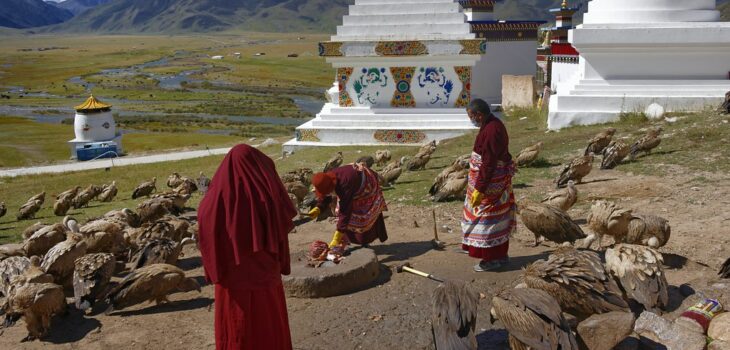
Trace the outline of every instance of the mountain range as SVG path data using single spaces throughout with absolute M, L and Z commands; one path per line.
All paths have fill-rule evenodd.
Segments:
M 108 3 L 113 0 L 67 0 L 62 2 L 58 2 L 55 6 L 71 11 L 75 16 L 87 10 L 95 7 L 101 5 Z
M 68 20 L 73 17 L 73 13 L 67 10 L 56 7 L 41 0 L 1 0 L 0 11 L 0 27 L 17 28 L 27 28 L 43 26 L 60 23 Z

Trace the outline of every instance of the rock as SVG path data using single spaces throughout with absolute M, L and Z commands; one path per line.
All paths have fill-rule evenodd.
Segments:
M 264 142 L 259 145 L 261 147 L 265 147 L 273 145 L 279 144 L 279 142 L 271 138 L 269 138 L 264 141 Z
M 377 257 L 372 249 L 362 248 L 354 251 L 339 263 L 333 266 L 329 265 L 318 268 L 312 268 L 307 265 L 307 251 L 298 252 L 292 256 L 291 269 L 291 275 L 282 277 L 286 295 L 290 297 L 309 298 L 321 298 L 345 294 L 360 290 L 370 285 L 379 276 L 380 266 Z
M 649 348 L 657 348 L 657 343 L 664 346 L 668 350 L 703 350 L 706 345 L 706 340 L 704 335 L 700 333 L 692 332 L 683 327 L 677 325 L 653 313 L 644 311 L 636 322 L 634 331 L 641 336 L 641 342 Z
M 577 327 L 577 333 L 589 350 L 611 350 L 618 344 L 629 336 L 633 331 L 635 319 L 633 314 L 625 312 L 610 312 L 608 313 L 594 315 L 580 323 Z
M 708 346 L 708 350 L 730 350 L 730 342 L 726 341 L 719 340 L 715 340 Z
M 730 342 L 730 312 L 725 312 L 717 316 L 711 321 L 710 326 L 708 332 L 708 336 L 716 341 L 721 340 L 726 342 Z

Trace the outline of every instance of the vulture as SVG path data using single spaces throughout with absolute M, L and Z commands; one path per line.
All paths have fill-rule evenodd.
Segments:
M 184 180 L 182 176 L 178 173 L 177 172 L 173 172 L 168 178 L 166 183 L 168 187 L 172 189 L 176 188 L 182 184 Z
M 305 184 L 300 181 L 296 181 L 292 182 L 283 183 L 288 193 L 295 195 L 295 196 L 299 202 L 302 202 L 304 199 L 310 192 L 309 188 Z
M 299 206 L 300 206 L 300 202 L 298 198 L 293 194 L 292 193 L 288 193 L 288 195 L 293 206 L 298 210 Z
M 720 278 L 722 278 L 726 279 L 730 278 L 730 258 L 726 260 L 722 266 L 718 274 L 719 274 Z
M 146 301 L 154 301 L 158 304 L 165 302 L 169 302 L 166 295 L 176 292 L 187 292 L 195 290 L 200 292 L 201 288 L 195 279 L 186 277 L 184 271 L 174 266 L 167 264 L 153 264 L 136 270 L 127 275 L 124 279 L 107 294 L 106 301 L 110 306 L 107 313 L 145 302 Z
M 1 218 L 6 215 L 7 211 L 7 208 L 5 202 L 0 202 L 0 218 Z
M 720 108 L 719 109 L 720 112 L 726 114 L 730 114 L 730 92 L 727 92 L 725 95 L 725 99 Z
M 183 178 L 183 180 L 181 184 L 173 189 L 173 192 L 182 195 L 191 195 L 198 190 L 196 183 L 192 180 L 188 178 Z
M 97 219 L 89 222 L 80 227 L 76 233 L 80 233 L 82 236 L 87 248 L 86 253 L 117 253 L 123 250 L 125 245 L 123 231 L 124 227 L 119 223 L 113 220 L 101 219 Z
M 565 165 L 561 173 L 555 182 L 556 182 L 558 188 L 566 186 L 568 181 L 573 180 L 577 183 L 581 183 L 582 179 L 591 172 L 594 156 L 592 155 L 583 156 L 573 159 L 569 164 Z
M 524 167 L 528 166 L 538 159 L 538 157 L 543 147 L 543 142 L 539 142 L 532 146 L 526 148 L 520 151 L 518 155 L 515 158 L 515 164 L 519 167 Z
M 375 164 L 381 167 L 386 165 L 387 164 L 391 161 L 392 155 L 390 151 L 388 150 L 377 150 L 375 153 L 374 161 L 375 159 Z
M 370 169 L 372 169 L 372 168 L 375 163 L 375 159 L 371 156 L 363 156 L 359 158 L 353 164 L 361 169 L 363 167 Z
M 665 245 L 669 240 L 671 233 L 671 228 L 668 221 L 665 219 L 657 216 L 649 215 L 633 215 L 629 223 L 628 232 L 625 238 L 625 242 L 631 244 L 645 245 L 656 249 Z
M 28 202 L 21 206 L 17 215 L 17 219 L 18 221 L 22 220 L 26 220 L 34 218 L 36 213 L 40 210 L 44 201 L 36 199 Z
M 57 200 L 66 199 L 72 201 L 78 194 L 80 190 L 81 192 L 81 186 L 77 186 L 73 188 L 60 193 L 56 197 Z
M 186 237 L 191 237 L 190 233 L 189 235 L 190 222 L 184 219 L 169 215 L 167 215 L 156 222 L 163 222 L 172 225 L 172 234 L 171 238 L 177 242 L 181 242 L 182 239 Z
M 297 182 L 297 181 L 302 183 L 306 186 L 311 186 L 312 178 L 314 173 L 313 173 L 312 169 L 308 168 L 298 168 L 300 169 L 293 170 L 286 173 L 281 177 L 282 183 Z
M 176 230 L 175 226 L 171 223 L 166 221 L 159 220 L 145 227 L 138 231 L 138 235 L 135 237 L 129 237 L 134 239 L 134 243 L 139 246 L 143 246 L 147 242 L 152 239 L 157 238 L 167 238 L 175 241 L 179 241 L 176 239 L 180 231 Z
M 115 269 L 116 261 L 114 254 L 104 253 L 97 253 L 95 254 L 88 254 L 76 259 L 74 267 L 73 280 L 74 300 L 76 308 L 84 311 L 91 310 L 97 299 L 104 296 Z
M 659 128 L 649 130 L 647 134 L 641 138 L 631 145 L 630 150 L 630 160 L 634 160 L 642 151 L 646 154 L 650 154 L 652 150 L 660 145 L 661 141 L 660 134 L 663 130 L 660 126 Z
M 171 212 L 174 208 L 172 200 L 167 198 L 153 198 L 141 203 L 137 207 L 137 213 L 142 223 L 153 222 L 157 220 L 167 214 Z
M 36 232 L 41 229 L 47 226 L 41 222 L 36 222 L 36 223 L 26 228 L 22 233 L 23 240 L 24 239 L 26 239 L 30 237 Z
M 325 163 L 323 170 L 325 173 L 335 169 L 341 166 L 343 162 L 343 156 L 342 152 L 337 152 L 330 160 Z
M 112 181 L 112 183 L 107 185 L 104 185 L 101 192 L 99 196 L 99 201 L 104 202 L 110 202 L 117 196 L 118 190 L 116 185 L 116 181 Z
M 572 220 L 564 211 L 551 205 L 521 201 L 518 205 L 518 211 L 523 223 L 535 236 L 535 247 L 541 243 L 540 236 L 557 243 L 570 242 L 572 245 L 577 239 L 586 238 L 585 234 L 581 228 L 576 224 Z
M 12 256 L 0 261 L 0 293 L 7 298 L 8 297 L 12 279 L 16 276 L 20 276 L 31 267 L 31 260 L 24 256 Z
M 196 242 L 191 238 L 185 238 L 179 243 L 168 238 L 155 238 L 148 240 L 144 246 L 137 254 L 132 265 L 132 270 L 136 270 L 149 265 L 161 263 L 176 265 L 178 259 L 185 245 Z
M 31 259 L 15 261 L 16 266 L 22 269 L 14 272 L 16 272 L 16 274 L 8 276 L 3 276 L 4 286 L 2 291 L 3 295 L 8 296 L 17 288 L 22 285 L 29 283 L 53 283 L 54 277 L 51 275 L 44 272 L 40 266 L 42 260 L 37 255 L 30 258 Z
M 424 170 L 428 162 L 430 161 L 431 153 L 419 153 L 411 159 L 409 159 L 406 165 L 406 170 L 411 171 Z
M 526 288 L 519 288 L 501 292 L 492 299 L 491 320 L 492 324 L 497 319 L 503 323 L 509 334 L 509 344 L 511 349 L 544 349 L 579 350 L 577 342 L 555 299 L 547 293 L 541 290 Z
M 6 302 L 6 312 L 8 315 L 22 315 L 25 320 L 27 329 L 30 334 L 22 341 L 28 341 L 43 338 L 47 333 L 50 327 L 52 318 L 56 315 L 65 313 L 67 305 L 64 293 L 62 286 L 51 283 L 27 283 L 13 290 Z
M 127 208 L 119 210 L 115 210 L 108 212 L 101 217 L 107 219 L 108 219 L 116 222 L 128 227 L 138 227 L 142 224 L 138 214 L 132 210 Z
M 166 199 L 172 201 L 172 207 L 171 211 L 175 214 L 179 214 L 185 211 L 186 203 L 192 196 L 188 194 L 185 195 L 172 192 L 164 192 L 166 193 L 157 194 L 152 196 L 153 199 L 160 198 Z
M 132 194 L 132 199 L 136 199 L 142 197 L 149 197 L 152 193 L 156 191 L 156 177 L 153 177 L 151 181 L 145 182 L 141 184 L 135 188 Z
M 612 169 L 619 165 L 630 153 L 630 146 L 623 141 L 617 140 L 619 141 L 612 141 L 603 151 L 603 156 L 600 168 L 603 169 Z
M 576 317 L 580 322 L 592 315 L 614 311 L 629 311 L 628 306 L 618 285 L 604 267 L 598 254 L 592 251 L 581 251 L 571 248 L 560 248 L 549 256 L 547 260 L 539 260 L 528 266 L 523 273 L 524 282 L 528 287 L 545 291 L 557 300 L 562 310 Z
M 437 148 L 437 144 L 435 140 L 432 141 L 420 147 L 419 152 L 416 154 L 426 154 L 426 153 L 430 155 L 434 153 L 435 152 Z
M 652 248 L 638 245 L 620 244 L 606 250 L 605 257 L 605 267 L 619 282 L 629 300 L 633 300 L 642 305 L 644 309 L 657 314 L 661 314 L 661 310 L 667 306 L 669 300 L 668 283 L 662 266 L 663 258 L 661 254 Z
M 614 203 L 603 201 L 597 201 L 592 206 L 587 219 L 589 228 L 594 232 L 585 240 L 585 247 L 590 248 L 593 242 L 598 238 L 598 243 L 599 249 L 603 249 L 602 240 L 604 235 L 609 235 L 613 237 L 615 242 L 624 242 L 627 234 L 630 222 L 633 216 L 631 210 L 622 209 Z
M 33 202 L 37 200 L 41 202 L 42 205 L 45 201 L 46 192 L 44 191 L 28 199 L 27 203 Z
M 98 186 L 94 185 L 89 185 L 87 188 L 78 193 L 78 195 L 74 198 L 73 203 L 73 208 L 78 209 L 83 207 L 87 207 L 90 202 L 101 194 L 102 188 Z
M 456 197 L 462 199 L 464 198 L 468 182 L 469 169 L 464 169 L 463 170 L 450 174 L 443 184 L 433 194 L 432 201 L 439 202 L 449 199 L 448 198 Z
M 59 216 L 65 216 L 74 204 L 73 200 L 75 197 L 65 196 L 58 199 L 54 202 L 53 211 L 54 209 L 54 215 Z
M 390 186 L 394 184 L 398 179 L 401 175 L 403 171 L 402 166 L 404 162 L 405 157 L 400 160 L 395 160 L 397 161 L 392 162 L 384 168 L 378 173 L 380 177 L 381 181 L 381 186 Z
M 205 176 L 203 172 L 199 172 L 199 177 L 197 181 L 198 188 L 203 195 L 206 193 L 210 185 L 211 181 L 211 179 Z
M 609 128 L 594 136 L 590 141 L 584 153 L 585 157 L 591 154 L 601 154 L 603 151 L 611 142 L 616 130 L 615 128 Z
M 0 245 L 0 262 L 11 257 L 19 257 L 19 256 L 23 257 L 26 255 L 20 244 L 6 244 L 4 245 Z
M 477 344 L 475 332 L 476 328 L 479 298 L 479 294 L 463 282 L 447 281 L 436 288 L 432 295 L 432 308 L 431 321 L 433 338 L 436 349 L 469 350 L 477 350 Z
M 455 160 L 450 166 L 446 168 L 435 178 L 432 186 L 429 191 L 430 195 L 434 196 L 443 185 L 451 174 L 458 173 L 466 169 L 468 173 L 469 165 L 469 159 L 462 156 Z
M 67 227 L 60 223 L 46 226 L 36 231 L 29 237 L 24 240 L 23 249 L 25 251 L 27 256 L 43 256 L 53 247 L 57 244 L 66 240 Z
M 74 269 L 75 260 L 85 254 L 87 248 L 86 243 L 81 235 L 77 233 L 78 227 L 75 220 L 70 219 L 64 220 L 71 232 L 68 233 L 66 240 L 57 244 L 50 249 L 43 258 L 41 263 L 41 267 L 45 272 L 53 275 L 56 283 L 66 286 L 71 284 L 71 280 Z
M 548 194 L 548 196 L 543 199 L 541 203 L 549 204 L 560 209 L 566 213 L 577 202 L 578 196 L 578 191 L 574 181 L 570 180 L 567 184 L 567 187 L 552 193 Z

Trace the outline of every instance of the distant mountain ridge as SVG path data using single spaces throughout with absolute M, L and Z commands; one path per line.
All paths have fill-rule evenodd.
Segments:
M 101 5 L 111 2 L 113 0 L 67 0 L 62 2 L 56 3 L 58 7 L 66 9 L 70 11 L 75 15 L 77 15 L 87 10 L 95 7 Z
M 0 13 L 0 27 L 17 28 L 29 28 L 61 23 L 73 17 L 73 15 L 70 11 L 56 7 L 41 0 L 1 0 Z

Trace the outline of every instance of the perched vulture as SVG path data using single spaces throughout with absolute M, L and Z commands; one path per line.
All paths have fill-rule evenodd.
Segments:
M 56 197 L 57 200 L 60 200 L 65 199 L 71 201 L 76 197 L 81 190 L 81 186 L 77 186 L 73 188 L 60 193 Z
M 172 200 L 165 198 L 153 198 L 141 203 L 137 207 L 137 213 L 142 223 L 152 222 L 157 220 L 167 214 L 171 212 L 174 208 Z
M 573 180 L 577 183 L 581 183 L 582 179 L 591 172 L 594 157 L 593 154 L 573 159 L 569 164 L 565 165 L 561 173 L 555 182 L 556 182 L 558 188 L 566 186 L 569 180 Z
M 114 210 L 106 213 L 102 217 L 116 222 L 128 227 L 139 227 L 141 224 L 141 222 L 138 214 L 132 210 L 127 208 L 119 210 Z
M 172 225 L 172 236 L 167 237 L 176 241 L 177 242 L 181 242 L 183 238 L 192 236 L 189 234 L 190 222 L 184 219 L 171 215 L 167 215 L 160 219 L 156 222 L 163 222 Z
M 432 312 L 431 317 L 432 333 L 436 349 L 471 350 L 477 350 L 476 328 L 479 298 L 478 293 L 464 283 L 447 280 L 436 288 L 432 295 Z
M 720 112 L 726 114 L 730 114 L 730 92 L 727 92 L 725 96 L 725 99 L 719 109 Z
M 76 197 L 70 197 L 66 196 L 60 198 L 56 200 L 53 207 L 54 213 L 57 216 L 65 216 L 71 208 L 73 205 L 73 199 Z
M 197 181 L 198 188 L 203 195 L 206 193 L 210 185 L 211 181 L 211 179 L 205 176 L 203 172 L 199 172 L 199 177 Z
M 18 221 L 31 219 L 35 217 L 35 215 L 41 208 L 43 201 L 35 199 L 37 200 L 30 201 L 21 206 L 18 213 L 17 218 Z
M 104 253 L 97 253 L 95 254 L 88 254 L 76 259 L 75 264 L 73 278 L 74 300 L 76 308 L 80 310 L 90 310 L 98 299 L 104 296 L 116 266 L 116 260 L 114 254 Z
M 146 301 L 154 301 L 158 304 L 165 302 L 169 302 L 166 295 L 176 292 L 187 292 L 195 290 L 200 292 L 201 288 L 195 279 L 185 277 L 184 271 L 174 266 L 167 264 L 153 264 L 134 271 L 129 274 L 115 287 L 107 294 L 106 298 L 107 302 L 110 306 L 107 313 L 145 302 Z
M 82 236 L 87 248 L 86 254 L 99 253 L 118 253 L 124 250 L 125 242 L 124 243 L 123 225 L 113 220 L 101 218 L 89 222 L 80 227 L 79 232 Z
M 337 168 L 341 166 L 343 162 L 343 156 L 342 152 L 337 152 L 330 160 L 326 162 L 323 168 L 323 172 L 328 172 Z
M 581 239 L 586 237 L 582 229 L 576 224 L 572 220 L 564 211 L 551 205 L 522 201 L 518 203 L 518 211 L 523 223 L 535 236 L 535 247 L 540 244 L 540 236 L 556 243 L 561 243 L 570 242 L 572 245 L 576 240 Z
M 173 189 L 181 185 L 184 181 L 180 174 L 176 172 L 173 172 L 168 178 L 166 183 L 169 188 Z
M 603 201 L 597 201 L 592 205 L 591 210 L 587 218 L 588 226 L 593 232 L 584 242 L 585 248 L 590 248 L 593 242 L 598 238 L 599 249 L 603 249 L 602 240 L 604 235 L 609 235 L 613 237 L 615 242 L 624 242 L 628 233 L 629 224 L 633 216 L 631 210 L 622 209 L 614 203 Z
M 78 193 L 78 195 L 74 198 L 73 203 L 73 208 L 78 209 L 87 206 L 92 200 L 96 198 L 100 195 L 102 191 L 101 187 L 93 185 L 89 185 L 87 188 Z
M 559 190 L 550 194 L 542 200 L 542 203 L 548 204 L 558 208 L 566 212 L 577 202 L 578 196 L 578 191 L 574 181 L 570 180 L 567 184 L 566 188 Z
M 165 221 L 159 220 L 143 228 L 139 234 L 136 238 L 134 243 L 138 246 L 142 246 L 152 239 L 157 238 L 167 238 L 177 242 L 176 237 L 179 232 L 172 223 Z
M 41 202 L 42 205 L 45 201 L 46 192 L 44 191 L 28 199 L 27 203 L 29 203 L 33 202 L 37 200 Z
M 469 159 L 463 156 L 456 159 L 450 166 L 446 168 L 435 178 L 432 186 L 429 191 L 429 195 L 435 195 L 443 185 L 449 177 L 451 175 L 462 171 L 466 169 L 468 172 L 469 166 Z
M 650 154 L 652 150 L 660 145 L 661 141 L 660 134 L 663 130 L 660 126 L 658 128 L 649 130 L 647 134 L 641 138 L 631 145 L 630 150 L 630 160 L 634 160 L 642 151 L 646 154 Z
M 623 141 L 617 140 L 619 141 L 612 141 L 603 151 L 603 156 L 600 169 L 612 169 L 619 165 L 630 153 L 630 146 Z
M 555 299 L 544 291 L 527 288 L 520 288 L 501 292 L 492 299 L 491 321 L 493 324 L 496 318 L 502 322 L 509 333 L 509 344 L 511 349 L 544 349 L 579 350 L 577 342 Z
M 192 197 L 188 194 L 185 195 L 172 192 L 164 192 L 166 193 L 157 194 L 152 196 L 153 199 L 160 198 L 167 199 L 172 202 L 172 207 L 171 211 L 175 214 L 179 214 L 184 212 L 186 205 L 187 201 Z
M 7 298 L 13 277 L 22 275 L 31 265 L 31 260 L 24 256 L 12 256 L 0 261 L 0 293 Z
M 435 152 L 437 148 L 437 144 L 435 140 L 432 141 L 420 147 L 418 154 L 427 154 L 431 155 Z
M 0 245 L 0 262 L 11 257 L 17 257 L 26 255 L 24 250 L 22 249 L 22 245 L 18 244 L 7 244 L 3 245 Z
M 528 266 L 523 273 L 524 282 L 528 287 L 545 291 L 557 300 L 562 310 L 574 316 L 580 321 L 584 320 L 592 315 L 614 311 L 628 311 L 628 305 L 622 296 L 622 291 L 614 280 L 605 269 L 598 254 L 591 251 L 581 251 L 571 248 L 560 248 L 549 256 L 547 260 L 539 260 Z
M 427 164 L 431 158 L 431 153 L 420 153 L 408 160 L 408 162 L 406 165 L 406 170 L 411 171 L 424 170 Z
M 520 151 L 518 155 L 515 158 L 515 164 L 519 167 L 523 167 L 528 166 L 538 159 L 540 153 L 543 147 L 543 142 L 539 142 L 532 146 L 526 148 Z
M 75 220 L 64 220 L 71 232 L 68 233 L 66 240 L 57 244 L 50 249 L 43 258 L 41 263 L 41 267 L 45 272 L 53 275 L 56 283 L 66 286 L 70 286 L 74 267 L 75 260 L 84 255 L 85 255 L 87 247 L 82 235 L 78 234 L 78 227 Z
M 43 338 L 47 333 L 51 325 L 51 319 L 56 315 L 65 313 L 67 305 L 64 293 L 62 286 L 51 283 L 27 283 L 13 290 L 6 302 L 6 321 L 8 315 L 16 314 L 24 317 L 29 335 L 22 341 L 28 341 Z
M 724 278 L 726 279 L 730 278 L 730 258 L 728 258 L 722 266 L 718 274 L 719 274 L 720 278 Z
M 671 235 L 671 228 L 668 221 L 666 219 L 652 215 L 633 215 L 629 223 L 628 229 L 628 233 L 625 239 L 625 243 L 649 246 L 655 249 L 666 245 Z
M 605 255 L 605 268 L 618 279 L 627 297 L 642 305 L 645 310 L 659 314 L 668 304 L 669 298 L 668 285 L 662 265 L 663 261 L 662 255 L 652 248 L 638 245 L 619 244 L 612 248 L 607 249 Z
M 310 189 L 306 185 L 300 181 L 295 181 L 293 182 L 283 183 L 288 193 L 294 194 L 299 202 L 303 201 L 306 196 L 310 193 Z
M 112 181 L 112 183 L 107 185 L 104 185 L 101 192 L 99 196 L 99 201 L 104 202 L 110 202 L 117 196 L 118 190 L 118 189 L 116 185 L 116 181 Z
M 142 197 L 149 197 L 152 193 L 156 191 L 156 177 L 153 177 L 151 181 L 145 182 L 141 184 L 135 188 L 132 194 L 132 199 L 136 199 Z
M 455 197 L 463 200 L 468 183 L 468 177 L 469 169 L 463 169 L 463 170 L 450 174 L 442 185 L 437 190 L 433 195 L 432 200 L 436 202 L 440 202 L 448 199 L 449 198 Z
M 67 228 L 62 223 L 57 223 L 57 224 L 45 226 L 32 234 L 31 236 L 24 240 L 23 249 L 26 253 L 27 256 L 44 256 L 52 247 L 66 239 Z
M 6 215 L 7 211 L 7 208 L 5 202 L 0 202 L 0 218 L 1 218 Z
M 299 181 L 300 182 L 307 186 L 311 186 L 312 178 L 314 174 L 312 169 L 308 168 L 298 168 L 300 169 L 293 170 L 286 173 L 281 177 L 282 183 L 293 182 Z
M 21 234 L 24 240 L 32 236 L 33 234 L 47 226 L 41 222 L 37 222 L 32 225 L 28 227 Z
M 390 151 L 388 150 L 377 150 L 375 153 L 374 161 L 375 159 L 375 164 L 382 167 L 389 163 L 391 161 L 392 155 Z
M 616 130 L 615 128 L 609 128 L 594 136 L 590 141 L 584 153 L 585 156 L 592 154 L 601 154 L 603 151 L 611 142 Z
M 404 162 L 404 158 L 400 159 L 402 160 L 397 160 L 391 163 L 384 168 L 378 173 L 380 177 L 381 181 L 381 186 L 390 186 L 394 184 L 398 179 L 401 175 L 403 171 L 402 166 Z
M 183 180 L 181 184 L 173 189 L 173 192 L 182 195 L 191 195 L 198 190 L 196 183 L 192 180 L 188 178 L 183 178 Z
M 149 265 L 163 263 L 173 265 L 175 266 L 184 246 L 196 242 L 191 238 L 185 238 L 179 243 L 168 238 L 151 238 L 137 254 L 132 265 L 132 270 L 136 270 Z

